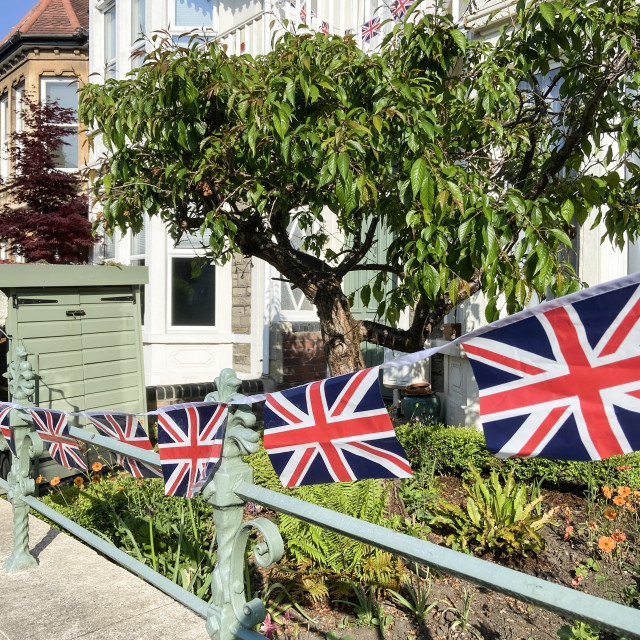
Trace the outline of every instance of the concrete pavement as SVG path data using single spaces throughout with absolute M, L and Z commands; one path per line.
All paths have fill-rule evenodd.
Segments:
M 30 549 L 39 562 L 38 568 L 9 574 L 2 566 L 11 553 L 13 542 L 11 504 L 0 498 L 0 640 L 172 640 L 209 640 L 204 620 L 194 613 L 124 569 L 114 564 L 84 544 L 30 515 Z

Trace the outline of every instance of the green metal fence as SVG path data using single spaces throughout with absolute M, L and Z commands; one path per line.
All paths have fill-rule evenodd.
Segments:
M 279 560 L 283 553 L 283 542 L 277 527 L 271 520 L 260 517 L 243 522 L 245 502 L 250 501 L 385 550 L 409 560 L 456 576 L 559 614 L 571 620 L 580 620 L 626 637 L 640 639 L 640 611 L 543 580 L 314 505 L 255 485 L 251 468 L 241 457 L 259 451 L 259 438 L 254 429 L 255 417 L 247 405 L 230 405 L 228 424 L 220 466 L 203 490 L 204 498 L 213 505 L 218 549 L 216 566 L 212 568 L 212 602 L 206 603 L 34 498 L 35 482 L 30 476 L 31 460 L 42 454 L 43 444 L 26 414 L 14 409 L 11 416 L 17 455 L 12 457 L 12 467 L 7 482 L 0 480 L 0 487 L 6 489 L 13 507 L 14 529 L 14 550 L 4 567 L 9 571 L 36 568 L 38 563 L 29 551 L 28 513 L 33 508 L 77 537 L 163 591 L 206 619 L 206 630 L 213 640 L 256 640 L 263 637 L 254 630 L 266 617 L 265 604 L 258 599 L 246 601 L 245 575 L 246 547 L 251 531 L 255 529 L 262 533 L 262 541 L 254 546 L 254 556 L 258 564 L 265 567 Z M 159 455 L 97 435 L 89 431 L 71 427 L 72 437 L 153 465 L 160 465 Z M 219 402 L 239 401 L 244 397 L 237 393 L 241 383 L 232 371 L 226 369 L 216 381 L 218 390 L 212 399 Z M 13 385 L 13 400 L 19 404 L 28 399 L 30 386 Z

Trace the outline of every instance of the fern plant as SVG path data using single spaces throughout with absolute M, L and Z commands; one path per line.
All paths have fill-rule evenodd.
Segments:
M 538 531 L 545 525 L 554 521 L 552 519 L 558 508 L 554 508 L 540 515 L 535 511 L 542 499 L 541 495 L 531 500 L 525 484 L 515 482 L 511 471 L 502 484 L 497 472 L 493 471 L 486 482 L 475 469 L 470 468 L 475 482 L 471 485 L 463 485 L 467 494 L 466 504 L 464 508 L 446 501 L 441 501 L 436 508 L 436 515 L 430 520 L 430 524 L 438 526 L 451 533 L 444 539 L 447 545 L 467 551 L 473 550 L 478 553 L 488 550 L 494 553 L 516 554 L 525 557 L 529 551 L 537 552 L 545 549 L 545 541 Z

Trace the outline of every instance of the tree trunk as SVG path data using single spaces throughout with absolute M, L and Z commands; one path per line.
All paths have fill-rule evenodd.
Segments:
M 327 362 L 332 376 L 350 373 L 365 367 L 360 345 L 361 323 L 354 318 L 351 312 L 348 300 L 341 288 L 339 281 L 325 283 L 319 287 L 314 301 L 319 317 Z

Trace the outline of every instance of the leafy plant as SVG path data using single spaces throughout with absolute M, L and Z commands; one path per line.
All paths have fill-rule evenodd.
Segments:
M 558 508 L 554 508 L 539 517 L 535 512 L 536 505 L 543 499 L 539 496 L 531 502 L 525 484 L 516 483 L 511 472 L 501 484 L 497 471 L 493 471 L 486 482 L 475 469 L 471 469 L 475 482 L 471 485 L 463 485 L 467 494 L 466 504 L 463 508 L 443 500 L 439 503 L 436 516 L 430 520 L 430 525 L 437 525 L 451 532 L 445 540 L 448 546 L 459 546 L 465 551 L 472 550 L 479 553 L 488 550 L 497 553 L 517 554 L 526 557 L 528 551 L 539 551 L 545 548 L 544 539 L 538 532 L 544 525 L 551 522 Z
M 472 633 L 478 640 L 482 640 L 482 637 L 476 629 L 470 625 L 469 620 L 471 609 L 471 603 L 475 595 L 464 588 L 464 595 L 462 609 L 457 609 L 455 606 L 446 610 L 452 611 L 457 615 L 457 619 L 452 622 L 450 629 L 452 630 L 459 626 L 462 632 L 466 631 Z
M 572 625 L 564 625 L 559 629 L 557 633 L 560 639 L 561 640 L 598 640 L 599 636 L 599 632 L 597 630 L 593 630 L 587 623 L 575 621 Z
M 408 599 L 396 591 L 390 589 L 389 592 L 395 601 L 412 613 L 417 623 L 421 624 L 431 609 L 438 605 L 439 601 L 430 599 L 432 585 L 429 567 L 426 571 L 426 576 L 423 580 L 419 574 L 418 565 L 415 565 L 415 582 L 414 577 L 407 574 L 403 577 L 403 590 L 408 594 Z
M 376 601 L 374 587 L 370 586 L 368 590 L 354 582 L 349 581 L 357 600 L 356 604 L 350 601 L 340 600 L 334 602 L 345 604 L 351 606 L 356 616 L 356 624 L 363 627 L 379 629 L 383 638 L 385 637 L 386 630 L 392 621 L 392 616 L 385 614 L 380 604 Z

